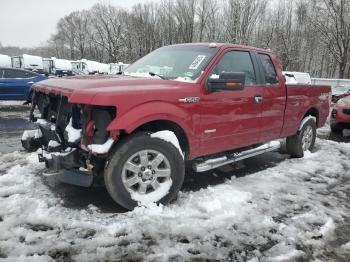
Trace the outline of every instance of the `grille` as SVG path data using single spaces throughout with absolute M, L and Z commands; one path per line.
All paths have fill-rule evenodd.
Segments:
M 350 109 L 343 109 L 343 113 L 347 115 L 350 115 Z

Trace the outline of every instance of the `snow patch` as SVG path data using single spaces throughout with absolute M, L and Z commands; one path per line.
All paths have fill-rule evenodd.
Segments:
M 38 118 L 35 122 L 37 125 L 46 127 L 49 126 L 51 127 L 49 128 L 53 131 L 57 130 L 56 129 L 55 125 L 53 123 L 49 122 L 48 121 L 44 119 Z
M 37 153 L 14 152 L 0 155 L 0 236 L 1 254 L 6 256 L 5 260 L 13 261 L 24 260 L 38 261 L 37 256 L 51 260 L 50 255 L 67 254 L 71 260 L 82 261 L 130 260 L 161 261 L 177 260 L 181 261 L 202 260 L 224 261 L 231 260 L 256 262 L 261 261 L 297 261 L 308 255 L 317 261 L 325 260 L 334 249 L 330 244 L 334 223 L 337 227 L 342 225 L 343 218 L 349 218 L 347 195 L 348 191 L 350 144 L 340 143 L 318 139 L 315 157 L 298 159 L 290 159 L 274 153 L 270 154 L 273 165 L 267 168 L 260 161 L 246 162 L 241 165 L 258 165 L 257 170 L 250 166 L 236 177 L 237 170 L 227 171 L 222 179 L 212 180 L 212 174 L 204 174 L 191 180 L 192 186 L 185 185 L 175 202 L 166 206 L 150 203 L 126 213 L 115 213 L 114 204 L 103 204 L 99 196 L 86 199 L 84 195 L 76 194 L 76 188 L 62 186 L 58 187 L 50 185 L 49 178 L 44 178 L 40 175 L 45 171 L 45 164 L 37 162 Z M 66 203 L 72 201 L 72 191 L 77 200 L 73 205 Z M 343 251 L 350 248 L 349 243 L 342 246 Z M 69 194 L 60 194 L 62 190 Z M 306 255 L 301 250 L 311 253 Z
M 141 194 L 137 192 L 135 192 L 131 193 L 131 198 L 139 203 L 139 205 L 148 205 L 148 204 L 156 202 L 160 200 L 165 196 L 168 194 L 172 184 L 172 180 L 170 178 L 169 180 L 164 182 L 165 183 L 159 183 L 160 185 L 155 191 L 145 194 Z
M 173 144 L 178 150 L 183 159 L 184 157 L 184 155 L 181 149 L 178 139 L 175 134 L 174 132 L 167 130 L 163 130 L 165 131 L 161 131 L 151 134 L 152 139 L 153 138 L 158 138 Z
M 111 138 L 110 138 L 103 144 L 94 144 L 88 145 L 88 149 L 94 153 L 100 154 L 104 154 L 108 153 L 114 142 L 115 141 Z
M 350 242 L 347 243 L 342 245 L 341 248 L 345 250 L 349 250 L 350 252 Z
M 194 80 L 189 77 L 178 77 L 175 79 L 173 80 L 176 81 L 188 83 L 196 83 L 197 79 Z
M 21 140 L 28 140 L 29 138 L 33 138 L 37 139 L 42 137 L 42 134 L 40 129 L 35 129 L 37 130 L 25 130 L 22 136 Z
M 61 144 L 54 140 L 50 140 L 48 144 L 48 147 L 55 148 L 60 146 Z
M 81 135 L 82 131 L 81 129 L 75 129 L 72 125 L 72 118 L 71 118 L 68 125 L 66 127 L 65 131 L 67 131 L 68 135 L 68 142 L 71 143 L 75 143 L 81 139 Z
M 303 126 L 304 128 L 305 123 L 311 119 L 316 123 L 317 122 L 316 117 L 312 116 L 308 116 L 304 118 L 301 123 L 299 129 L 299 131 L 302 130 Z
M 328 218 L 327 222 L 320 228 L 320 231 L 321 235 L 325 238 L 329 238 L 333 236 L 335 230 L 335 226 L 334 222 L 332 218 Z
M 146 74 L 146 72 L 130 73 L 124 71 L 124 75 L 129 76 L 137 77 L 152 78 L 157 78 L 161 79 L 161 77 L 157 75 L 151 75 L 147 72 Z

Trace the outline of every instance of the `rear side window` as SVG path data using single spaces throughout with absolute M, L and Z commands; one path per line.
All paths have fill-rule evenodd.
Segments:
M 33 76 L 33 74 L 32 73 L 23 71 L 15 70 L 8 69 L 7 71 L 5 68 L 4 72 L 4 76 L 2 77 L 7 78 L 29 78 Z
M 278 79 L 275 68 L 271 59 L 269 55 L 265 54 L 259 54 L 260 59 L 262 64 L 263 72 L 266 84 L 276 84 L 279 82 Z
M 241 51 L 230 51 L 223 55 L 223 56 L 215 68 L 213 72 L 213 74 L 218 75 L 223 72 L 244 72 L 246 76 L 245 83 L 246 81 L 246 85 L 251 85 L 256 84 L 256 77 L 252 61 L 249 52 Z

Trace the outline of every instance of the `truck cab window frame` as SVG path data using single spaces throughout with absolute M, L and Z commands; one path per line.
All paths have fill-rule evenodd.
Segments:
M 258 85 L 260 81 L 257 68 L 253 57 L 250 51 L 240 50 L 231 49 L 222 54 L 219 60 L 214 67 L 209 75 L 209 78 L 218 78 L 221 72 L 226 72 L 242 72 L 246 74 L 245 85 L 250 86 Z M 224 67 L 229 68 L 227 67 L 232 66 L 232 70 L 226 71 Z M 230 57 L 234 61 L 238 61 L 238 63 L 234 63 L 230 61 Z M 223 61 L 227 64 L 220 65 Z M 229 59 L 226 61 L 222 59 Z M 240 70 L 244 68 L 246 70 Z M 242 61 L 245 62 L 246 63 L 242 63 Z
M 274 86 L 272 85 L 277 85 L 279 84 L 279 80 L 275 66 L 270 55 L 265 53 L 257 53 L 257 57 L 261 66 L 260 65 L 261 71 L 260 69 L 261 73 L 264 86 L 265 85 Z

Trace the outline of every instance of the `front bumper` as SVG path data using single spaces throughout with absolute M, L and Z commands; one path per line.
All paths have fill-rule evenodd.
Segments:
M 84 156 L 85 153 L 77 149 L 73 149 L 69 152 L 61 153 L 56 152 L 50 153 L 46 151 L 42 150 L 38 153 L 39 162 L 44 162 L 46 167 L 51 170 L 56 171 L 54 174 L 55 178 L 60 181 L 69 184 L 86 187 L 90 187 L 93 182 L 93 178 L 92 167 L 89 162 Z M 88 169 L 80 168 L 82 166 L 86 166 L 90 168 Z
M 332 126 L 342 125 L 343 126 L 350 127 L 350 108 L 340 107 L 336 107 L 338 108 L 333 109 L 331 115 L 331 121 L 330 121 Z

